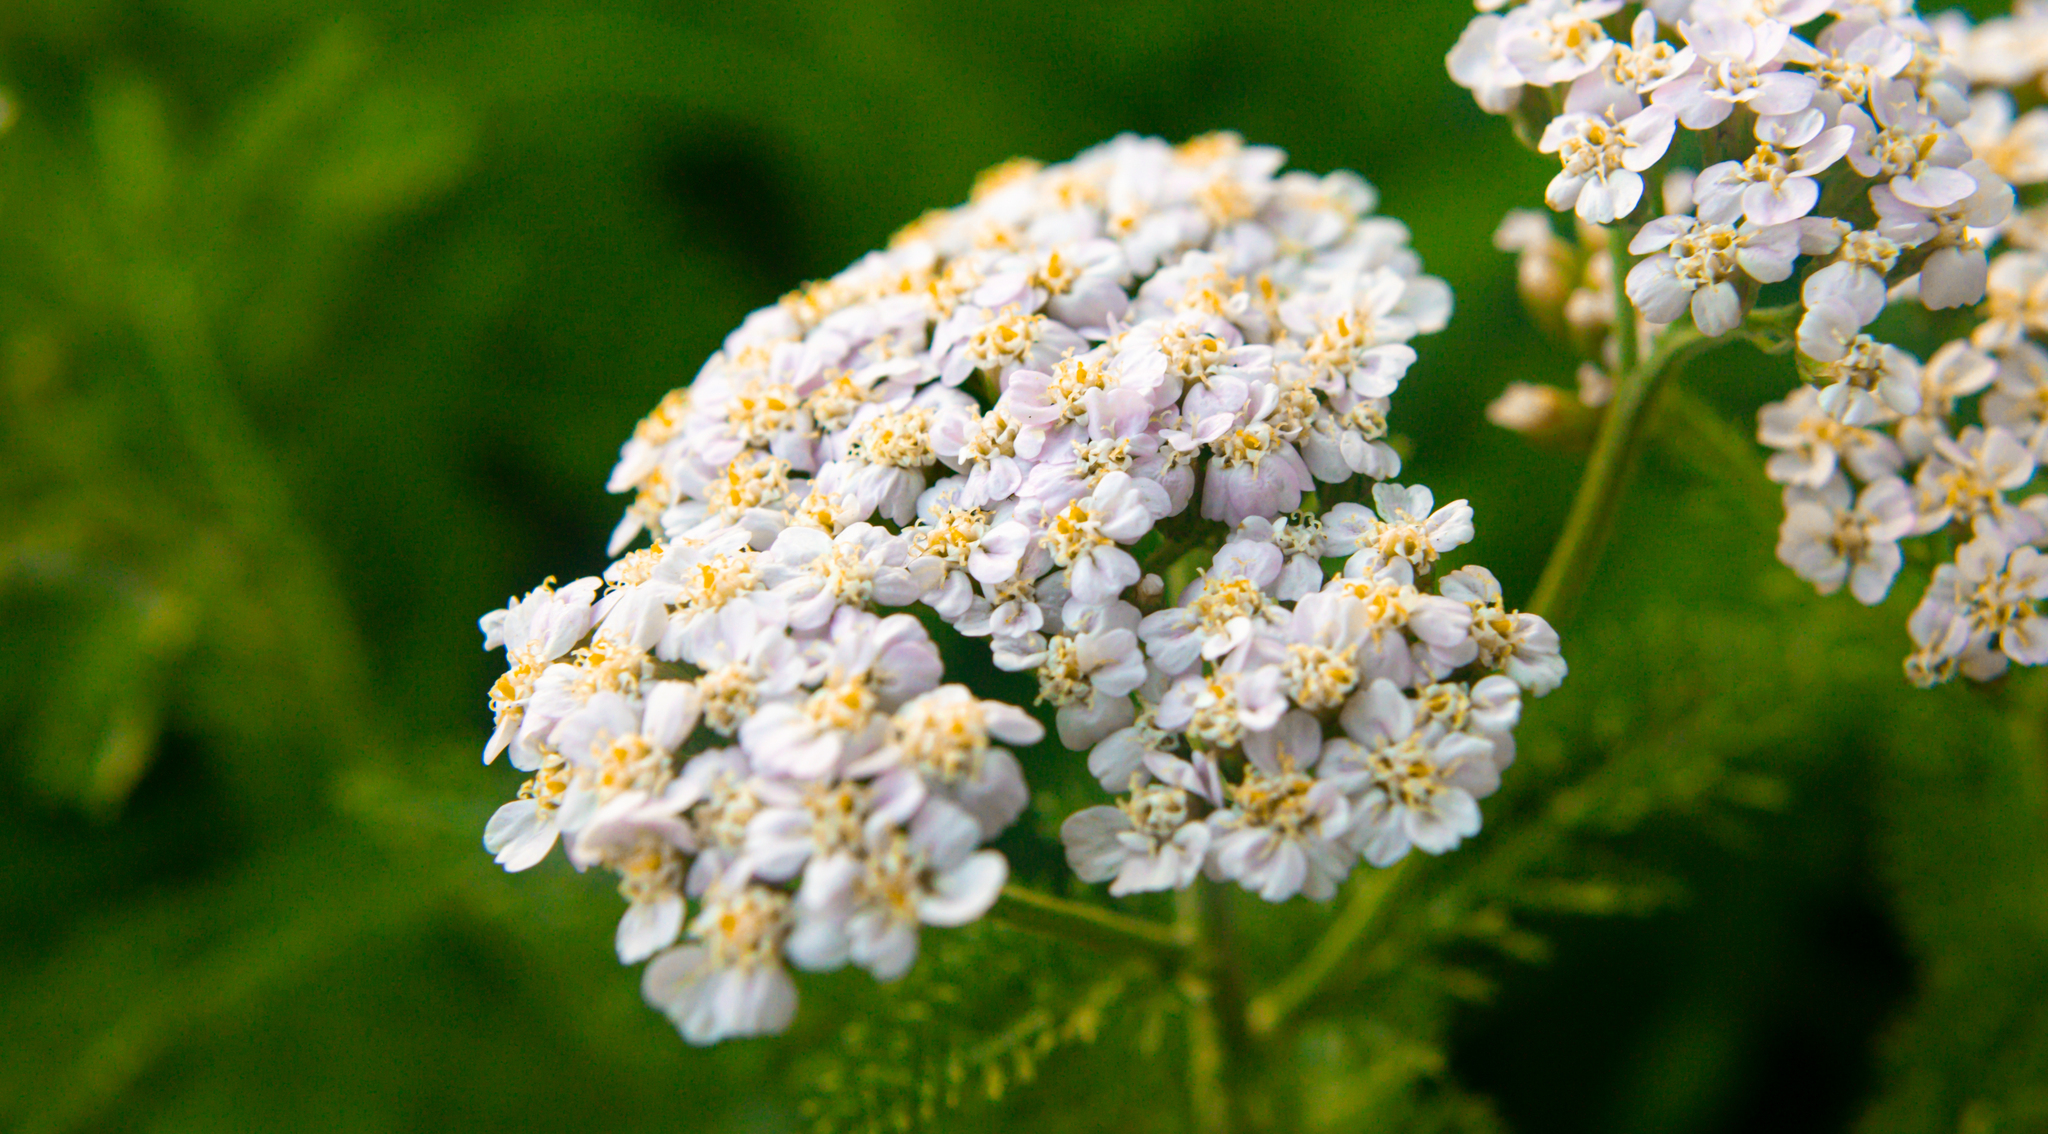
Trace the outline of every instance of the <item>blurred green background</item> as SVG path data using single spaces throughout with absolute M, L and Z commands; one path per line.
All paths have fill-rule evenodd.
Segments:
M 995 926 L 927 936 L 920 969 L 897 990 L 852 973 L 805 980 L 799 1025 L 782 1040 L 688 1050 L 610 955 L 616 896 L 559 862 L 507 880 L 477 845 L 484 819 L 517 779 L 477 767 L 493 670 L 474 619 L 545 577 L 593 573 L 621 503 L 600 486 L 631 425 L 752 309 L 851 260 L 925 209 L 962 200 L 975 171 L 1019 153 L 1054 161 L 1125 129 L 1177 138 L 1221 128 L 1288 149 L 1297 168 L 1362 170 L 1460 303 L 1395 402 L 1413 476 L 1478 508 L 1476 559 L 1525 596 L 1566 508 L 1578 463 L 1482 424 L 1480 409 L 1510 379 L 1569 383 L 1573 361 L 1532 330 L 1489 234 L 1505 208 L 1536 204 L 1551 170 L 1447 82 L 1440 61 L 1471 10 L 1451 0 L 1257 6 L 1196 0 L 1099 6 L 481 0 L 10 0 L 0 7 L 0 80 L 19 116 L 0 149 L 0 699 L 9 823 L 0 843 L 0 1126 L 37 1131 L 788 1130 L 824 1125 L 1173 1130 L 1183 1121 L 1170 996 L 1138 973 Z M 1286 1047 L 1273 1081 L 1300 1090 L 1299 1128 L 1566 1131 L 2048 1130 L 2048 781 L 2039 675 L 1921 695 L 1898 677 L 1914 577 L 1876 612 L 1817 598 L 1771 560 L 1777 505 L 1741 435 L 1788 368 L 1728 350 L 1693 367 L 1692 387 L 1725 416 L 1733 449 L 1677 428 L 1651 458 L 1582 616 L 1565 630 L 1571 682 L 1527 713 L 1521 761 L 1474 844 L 1408 871 L 1378 933 Z M 1246 910 L 1253 971 L 1282 972 L 1329 914 Z M 1020 874 L 1063 887 L 1043 837 L 1066 804 L 1054 772 Z

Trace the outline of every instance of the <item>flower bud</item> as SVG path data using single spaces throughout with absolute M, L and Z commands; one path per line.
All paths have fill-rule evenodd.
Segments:
M 1491 424 L 1519 433 L 1540 445 L 1568 452 L 1579 452 L 1588 448 L 1600 415 L 1598 407 L 1612 392 L 1597 367 L 1588 366 L 1581 369 L 1578 394 L 1549 384 L 1512 382 L 1487 407 L 1484 414 Z M 1597 383 L 1584 372 L 1589 369 L 1599 377 Z
M 1547 434 L 1553 430 L 1562 419 L 1569 399 L 1558 387 L 1513 381 L 1484 409 L 1487 420 L 1500 427 L 1532 436 Z
M 1518 291 L 1532 319 L 1548 333 L 1562 334 L 1564 325 L 1564 310 L 1578 271 L 1577 258 L 1571 245 L 1556 236 L 1546 216 L 1538 212 L 1520 209 L 1509 211 L 1494 234 L 1494 246 L 1501 251 L 1517 253 L 1517 277 Z

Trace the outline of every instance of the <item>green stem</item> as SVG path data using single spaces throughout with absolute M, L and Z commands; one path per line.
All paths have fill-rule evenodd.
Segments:
M 1526 609 L 1556 623 L 1566 621 L 1602 551 L 1643 440 L 1645 416 L 1655 384 L 1650 376 L 1638 373 L 1625 376 L 1617 385 L 1595 438 L 1594 445 L 1567 520 Z
M 1202 931 L 1198 951 L 1210 991 L 1209 1007 L 1215 1019 L 1224 1061 L 1221 1069 L 1231 1129 L 1250 1130 L 1259 1127 L 1249 1107 L 1254 1096 L 1251 1087 L 1258 1068 L 1258 1054 L 1248 1023 L 1248 995 L 1239 957 L 1234 918 L 1230 904 L 1232 892 L 1203 880 L 1196 885 L 1205 890 L 1199 908 Z
M 1189 1008 L 1189 1059 L 1188 1080 L 1191 1127 L 1205 1134 L 1232 1134 L 1230 1092 L 1223 1086 L 1223 1043 L 1207 984 L 1192 973 L 1183 973 L 1177 984 Z
M 1383 870 L 1363 871 L 1352 884 L 1345 906 L 1300 964 L 1272 987 L 1252 999 L 1246 1018 L 1253 1034 L 1263 1036 L 1278 1030 L 1318 993 L 1328 979 L 1376 924 L 1390 894 L 1395 890 L 1407 860 Z
M 1660 374 L 1630 376 L 1617 387 L 1595 439 L 1594 447 L 1563 530 L 1526 609 L 1558 624 L 1567 620 L 1604 548 L 1645 436 L 1644 420 Z
M 1213 967 L 1219 950 L 1212 936 L 1221 918 L 1227 935 L 1227 914 L 1218 914 L 1214 908 L 1220 904 L 1201 879 L 1194 886 L 1176 893 L 1176 925 L 1190 939 L 1200 943 L 1195 953 L 1178 973 L 1177 984 L 1188 1009 L 1188 1084 L 1191 1126 L 1204 1134 L 1239 1134 L 1246 1129 L 1242 1111 L 1244 1100 L 1238 1081 L 1247 1069 L 1241 1013 L 1233 1024 Z
M 1631 266 L 1628 247 L 1637 230 L 1633 225 L 1619 224 L 1608 231 L 1612 273 L 1611 285 L 1614 293 L 1614 330 L 1617 361 L 1614 372 L 1619 387 L 1620 377 L 1638 373 L 1641 326 L 1626 289 L 1627 274 Z
M 1663 332 L 1650 356 L 1639 360 L 1632 335 L 1624 333 L 1617 350 L 1619 360 L 1612 399 L 1607 406 L 1571 510 L 1527 609 L 1557 623 L 1568 619 L 1603 551 L 1620 503 L 1647 437 L 1650 413 L 1661 385 L 1691 354 L 1712 343 L 1688 324 L 1677 324 Z M 1624 242 L 1613 245 L 1617 333 L 1636 326 L 1636 315 L 1624 289 L 1629 261 Z M 1610 239 L 1621 240 L 1619 230 Z
M 1187 929 L 1135 918 L 1093 906 L 1047 895 L 1015 885 L 1006 886 L 990 914 L 991 918 L 1012 928 L 1052 936 L 1104 952 L 1147 956 L 1166 964 L 1180 963 L 1190 953 L 1192 933 Z

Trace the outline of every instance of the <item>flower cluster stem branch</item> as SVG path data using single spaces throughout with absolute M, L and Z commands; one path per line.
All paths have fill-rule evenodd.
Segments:
M 1314 998 L 1337 969 L 1376 925 L 1389 897 L 1397 887 L 1408 859 L 1386 869 L 1361 872 L 1351 887 L 1345 905 L 1301 963 L 1270 988 L 1251 1000 L 1246 1019 L 1254 1035 L 1268 1035 L 1280 1029 Z
M 1043 894 L 1014 884 L 1005 887 L 990 915 L 995 920 L 1014 928 L 1056 937 L 1104 952 L 1144 955 L 1168 964 L 1179 964 L 1190 953 L 1191 933 L 1186 927 L 1170 926 Z
M 1637 316 L 1624 285 L 1631 262 L 1626 250 L 1627 229 L 1611 232 L 1616 306 L 1617 360 L 1613 397 L 1606 409 L 1568 518 L 1526 609 L 1556 623 L 1567 621 L 1600 558 L 1635 466 L 1650 433 L 1654 405 L 1663 383 L 1694 353 L 1715 342 L 1687 323 L 1674 325 L 1663 332 L 1648 357 L 1640 357 L 1636 341 Z
M 1617 225 L 1608 232 L 1610 262 L 1612 273 L 1611 285 L 1614 293 L 1614 331 L 1617 359 L 1612 378 L 1617 389 L 1626 377 L 1639 371 L 1641 325 L 1626 289 L 1627 275 L 1631 265 L 1628 245 L 1637 231 L 1633 225 Z
M 1555 623 L 1565 621 L 1596 567 L 1636 462 L 1654 430 L 1663 396 L 1672 379 L 1694 355 L 1730 339 L 1744 339 L 1769 354 L 1780 349 L 1798 312 L 1791 308 L 1759 308 L 1726 339 L 1709 338 L 1688 322 L 1674 324 L 1659 335 L 1654 350 L 1616 378 L 1614 398 L 1607 408 L 1570 513 L 1527 608 Z M 1679 406 L 1677 428 L 1698 427 L 1700 414 L 1712 415 L 1712 410 L 1694 401 Z M 1702 442 L 1725 450 L 1740 445 L 1724 422 L 1717 435 Z M 1625 294 L 1617 296 L 1618 314 L 1634 317 Z M 1624 272 L 1625 260 L 1617 260 L 1616 273 Z

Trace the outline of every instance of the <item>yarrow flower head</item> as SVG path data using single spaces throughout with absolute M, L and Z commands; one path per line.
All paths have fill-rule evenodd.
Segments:
M 667 395 L 624 445 L 608 488 L 631 495 L 603 577 L 542 586 L 483 619 L 487 646 L 507 653 L 486 760 L 505 752 L 528 779 L 488 824 L 485 844 L 508 870 L 529 869 L 559 844 L 574 867 L 612 870 L 628 903 L 616 941 L 623 962 L 649 961 L 642 989 L 693 1044 L 782 1030 L 797 1008 L 791 971 L 859 966 L 890 981 L 914 964 L 925 929 L 961 926 L 990 912 L 1009 878 L 1006 857 L 988 846 L 1028 808 L 1049 735 L 1117 799 L 1066 816 L 1060 832 L 1075 873 L 1119 895 L 1229 879 L 1269 900 L 1328 896 L 1354 865 L 1447 851 L 1479 831 L 1479 806 L 1511 759 L 1521 695 L 1546 693 L 1565 676 L 1556 635 L 1540 617 L 1506 611 L 1490 574 L 1442 559 L 1475 537 L 1470 505 L 1390 482 L 1402 463 L 1386 440 L 1390 403 L 1417 357 L 1410 341 L 1445 327 L 1452 302 L 1355 175 L 1281 173 L 1281 153 L 1215 134 L 1180 145 L 1122 136 L 1063 165 L 1007 164 L 982 177 L 967 205 L 921 218 L 880 251 L 749 316 L 686 388 Z M 1671 131 L 1669 112 L 1600 109 L 1570 134 L 1591 214 L 1626 214 Z M 1034 706 L 1005 705 L 948 680 L 931 628 L 987 643 L 992 665 L 1036 678 Z M 1605 51 L 1563 12 L 1544 31 L 1549 74 L 1602 66 Z
M 1955 558 L 1939 568 L 1910 624 L 1909 678 L 1926 685 L 1960 673 L 1979 680 L 2042 658 L 2032 644 L 2033 554 L 2048 536 L 2048 496 L 2024 495 L 2048 446 L 2048 357 L 2033 339 L 2048 332 L 2048 217 L 2033 187 L 2048 181 L 2048 111 L 2035 107 L 2048 56 L 2039 6 L 1974 28 L 1956 12 L 1924 21 L 1907 0 L 1660 0 L 1641 4 L 1486 1 L 1445 60 L 1452 79 L 1562 164 L 1545 202 L 1578 217 L 1578 242 L 1563 240 L 1539 214 L 1511 213 L 1496 242 L 1519 255 L 1524 298 L 1545 325 L 1565 331 L 1588 358 L 1576 407 L 1556 388 L 1517 384 L 1488 413 L 1497 422 L 1538 435 L 1600 414 L 1612 389 L 1657 380 L 1699 339 L 1738 335 L 1796 351 L 1800 388 L 1760 409 L 1757 438 L 1772 450 L 1765 472 L 1785 489 L 1778 557 L 1824 595 L 1841 589 L 1874 606 L 1907 571 L 1902 541 L 1939 534 Z M 1973 308 L 1967 320 L 1937 320 L 1924 352 L 1891 340 L 1911 327 L 1885 313 L 1904 304 L 1934 312 Z M 1661 213 L 1642 191 L 1661 181 Z

